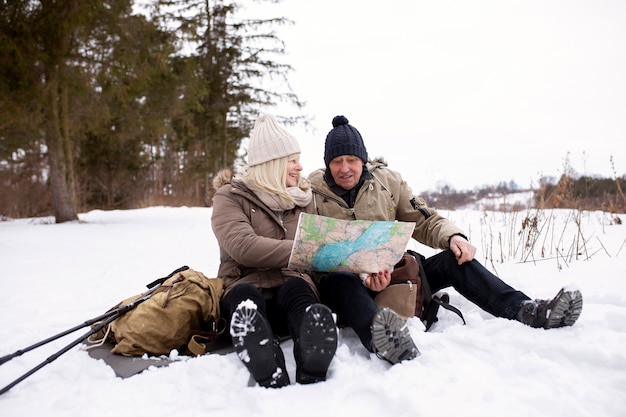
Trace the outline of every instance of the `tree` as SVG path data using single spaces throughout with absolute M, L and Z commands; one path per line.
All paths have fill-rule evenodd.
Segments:
M 237 19 L 238 4 L 224 0 L 154 0 L 148 16 L 132 14 L 132 0 L 17 0 L 0 3 L 0 201 L 0 209 L 30 215 L 51 210 L 59 222 L 76 220 L 78 210 L 88 208 L 126 208 L 155 204 L 210 205 L 212 196 L 211 179 L 218 170 L 237 165 L 242 141 L 248 136 L 261 107 L 268 107 L 282 101 L 301 106 L 285 79 L 292 68 L 278 61 L 285 48 L 272 29 L 289 21 L 285 19 Z M 4 200 L 7 192 L 16 197 Z M 267 83 L 276 78 L 283 83 Z M 287 123 L 297 118 L 282 118 Z
M 194 65 L 193 80 L 187 80 L 194 90 L 187 89 L 183 99 L 189 111 L 173 122 L 174 131 L 168 144 L 178 152 L 185 170 L 184 181 L 174 186 L 190 204 L 210 205 L 212 197 L 211 180 L 215 173 L 225 167 L 233 167 L 238 157 L 238 153 L 242 140 L 248 136 L 261 107 L 272 106 L 282 99 L 297 106 L 302 105 L 290 89 L 286 80 L 291 67 L 277 60 L 284 52 L 284 46 L 273 30 L 276 26 L 290 23 L 286 18 L 258 19 L 237 19 L 235 15 L 240 6 L 235 2 L 220 0 L 161 0 L 156 2 L 151 16 L 163 30 L 167 28 L 180 36 L 181 59 L 188 58 Z M 279 91 L 263 87 L 271 77 L 281 79 L 287 90 Z
M 90 37 L 99 23 L 112 13 L 130 9 L 130 0 L 113 0 L 106 2 L 94 0 L 48 0 L 24 1 L 2 2 L 3 35 L 2 64 L 6 70 L 2 75 L 2 89 L 8 94 L 2 104 L 8 115 L 20 114 L 16 122 L 7 122 L 5 118 L 0 124 L 2 141 L 19 141 L 11 146 L 28 149 L 29 142 L 41 141 L 47 160 L 47 176 L 52 194 L 54 215 L 58 223 L 77 219 L 77 200 L 74 162 L 76 147 L 76 133 L 81 127 L 74 123 L 80 114 L 73 105 L 86 90 L 89 80 L 85 75 L 87 63 L 81 54 L 90 42 Z
M 37 86 L 41 77 L 41 69 L 36 60 L 40 53 L 36 37 L 32 27 L 34 23 L 29 1 L 0 2 L 0 212 L 19 215 L 41 212 L 41 196 L 46 194 L 38 182 L 42 181 L 44 162 L 41 148 L 45 147 L 44 137 L 40 134 L 41 118 L 39 106 L 41 92 Z
M 118 14 L 91 43 L 89 51 L 85 52 L 95 64 L 90 66 L 93 88 L 85 107 L 90 107 L 90 123 L 84 125 L 80 138 L 79 170 L 82 179 L 80 183 L 83 202 L 87 207 L 122 208 L 141 205 L 150 193 L 151 149 L 154 137 L 158 137 L 167 131 L 168 120 L 172 118 L 177 108 L 177 84 L 170 65 L 170 56 L 174 50 L 170 35 L 159 30 L 142 16 Z
M 70 104 L 69 99 L 71 84 L 71 62 L 73 47 L 73 36 L 76 28 L 89 10 L 88 3 L 78 0 L 57 1 L 51 0 L 42 0 L 36 18 L 35 30 L 41 47 L 40 63 L 42 70 L 42 77 L 40 87 L 43 96 L 42 109 L 43 128 L 48 152 L 49 176 L 53 198 L 55 219 L 59 223 L 78 219 L 73 158 L 73 148 L 70 127 Z

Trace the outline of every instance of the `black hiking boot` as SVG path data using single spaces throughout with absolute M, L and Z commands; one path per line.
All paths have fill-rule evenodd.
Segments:
M 330 309 L 322 304 L 313 304 L 308 309 L 303 318 L 300 331 L 300 336 L 298 340 L 294 340 L 294 355 L 297 363 L 296 378 L 297 382 L 301 384 L 307 384 L 314 383 L 326 380 L 327 371 L 337 348 L 337 328 Z
M 384 307 L 376 310 L 372 321 L 371 330 L 374 349 L 378 356 L 393 364 L 406 360 L 410 360 L 420 355 L 419 351 L 411 337 L 404 321 L 399 315 L 389 308 Z
M 535 328 L 542 328 L 547 329 L 556 328 L 573 325 L 579 317 L 582 311 L 583 303 L 583 298 L 581 292 L 575 289 L 567 291 L 564 287 L 552 300 L 543 300 L 537 299 L 524 302 L 520 310 L 517 315 L 517 320 L 525 324 Z
M 279 388 L 290 384 L 289 376 L 286 369 L 284 356 L 278 340 L 274 338 L 271 328 L 263 316 L 259 314 L 256 305 L 249 300 L 240 303 L 231 318 L 230 332 L 233 345 L 237 354 L 259 385 L 264 387 Z

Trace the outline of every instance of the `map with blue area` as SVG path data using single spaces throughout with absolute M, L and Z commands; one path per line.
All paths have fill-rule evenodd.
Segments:
M 398 262 L 405 250 L 415 227 L 415 223 L 391 221 L 365 221 L 359 220 L 347 221 L 303 213 L 301 215 L 289 263 L 289 268 L 308 271 L 343 271 L 357 273 L 371 273 L 391 268 Z

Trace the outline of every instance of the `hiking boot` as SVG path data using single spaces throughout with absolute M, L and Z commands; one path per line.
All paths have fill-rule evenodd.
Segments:
M 300 330 L 300 335 L 298 339 L 294 341 L 294 355 L 297 363 L 296 378 L 297 382 L 301 384 L 307 384 L 325 381 L 328 368 L 337 348 L 337 328 L 330 309 L 322 304 L 313 304 L 307 310 L 303 318 Z
M 537 299 L 524 302 L 516 317 L 518 321 L 535 328 L 542 328 L 547 329 L 568 326 L 572 326 L 579 317 L 582 311 L 583 299 L 581 292 L 575 289 L 567 290 L 563 287 L 556 296 L 551 300 L 543 300 Z
M 393 364 L 406 360 L 410 360 L 420 355 L 419 349 L 415 346 L 405 322 L 399 315 L 389 308 L 384 307 L 376 310 L 372 321 L 371 328 L 372 338 L 374 349 L 378 356 Z
M 231 319 L 230 332 L 233 345 L 237 354 L 259 385 L 264 387 L 279 388 L 290 384 L 289 376 L 287 372 L 283 353 L 278 340 L 274 339 L 272 331 L 265 318 L 258 312 L 256 304 L 248 300 L 239 304 Z

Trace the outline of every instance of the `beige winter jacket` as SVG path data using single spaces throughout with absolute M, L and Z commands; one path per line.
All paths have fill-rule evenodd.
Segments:
M 313 202 L 306 207 L 298 207 L 278 214 L 274 212 L 258 199 L 256 195 L 241 182 L 231 181 L 229 176 L 219 175 L 225 179 L 215 194 L 211 221 L 213 230 L 220 247 L 220 264 L 218 276 L 224 280 L 226 292 L 239 283 L 250 283 L 259 288 L 271 288 L 279 286 L 291 277 L 298 277 L 306 280 L 316 292 L 315 287 L 309 276 L 287 268 L 289 258 L 300 212 L 314 213 Z
M 463 233 L 460 229 L 433 209 L 427 207 L 426 202 L 421 198 L 413 195 L 412 190 L 402 178 L 400 174 L 387 168 L 387 164 L 380 160 L 368 163 L 367 167 L 372 175 L 372 179 L 365 181 L 358 192 L 354 208 L 350 209 L 343 199 L 330 189 L 324 179 L 325 169 L 319 169 L 311 173 L 309 177 L 313 190 L 315 207 L 317 214 L 324 216 L 347 220 L 367 220 L 415 222 L 416 226 L 412 236 L 417 241 L 433 248 L 448 249 L 450 236 Z

